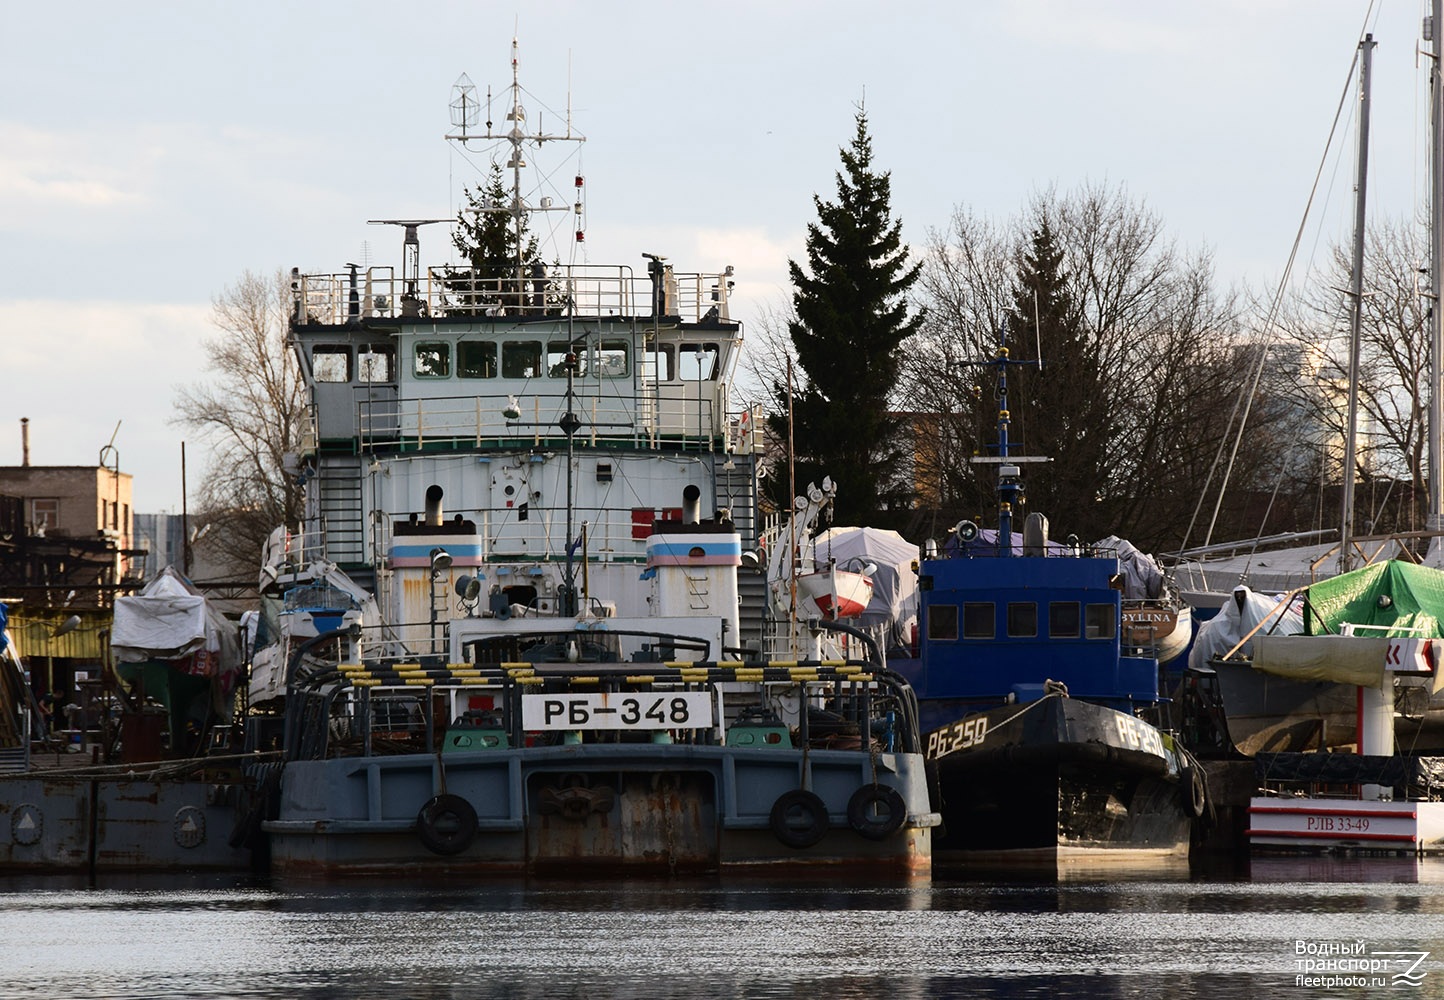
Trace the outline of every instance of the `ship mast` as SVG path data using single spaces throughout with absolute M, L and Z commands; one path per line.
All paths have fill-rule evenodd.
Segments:
M 1428 308 L 1430 339 L 1428 438 L 1428 497 L 1426 529 L 1432 532 L 1444 531 L 1444 397 L 1444 311 L 1441 307 L 1441 268 L 1444 264 L 1444 0 L 1431 0 L 1431 14 L 1428 25 L 1428 37 L 1432 50 L 1430 81 L 1431 135 L 1430 150 L 1430 239 Z M 1444 539 L 1436 534 L 1429 540 L 1426 561 L 1431 566 L 1444 566 Z
M 1007 325 L 1005 320 L 1000 332 L 998 352 L 993 360 L 979 363 L 995 368 L 997 376 L 997 394 L 999 409 L 996 421 L 997 439 L 997 454 L 993 456 L 974 456 L 969 460 L 973 464 L 995 464 L 999 466 L 996 489 L 998 502 L 997 555 L 1004 557 L 1012 556 L 1013 515 L 1017 504 L 1021 503 L 1024 493 L 1019 465 L 1025 463 L 1046 463 L 1052 461 L 1049 457 L 1012 455 L 1009 437 L 1010 416 L 1007 392 L 1007 370 L 1009 366 L 1037 366 L 1041 371 L 1041 358 L 1034 361 L 1018 361 L 1010 359 L 1007 344 Z
M 556 204 L 552 197 L 540 197 L 534 204 L 527 201 L 523 191 L 522 172 L 527 166 L 525 147 L 530 143 L 540 148 L 543 143 L 560 141 L 582 143 L 586 137 L 572 129 L 569 95 L 565 132 L 549 133 L 542 131 L 539 114 L 537 132 L 526 133 L 527 113 L 522 101 L 522 89 L 519 82 L 519 41 L 513 37 L 511 64 L 513 74 L 504 131 L 495 129 L 491 117 L 491 97 L 488 91 L 485 133 L 473 133 L 469 130 L 478 123 L 480 109 L 471 80 L 464 74 L 453 87 L 452 122 L 460 130 L 447 135 L 447 139 L 467 148 L 470 142 L 492 143 L 505 142 L 511 147 L 505 166 L 511 173 L 511 194 L 508 204 L 482 204 L 478 210 L 509 215 L 512 220 L 515 243 L 514 278 L 520 306 L 526 281 L 523 238 L 527 215 L 537 212 L 558 212 L 575 211 L 580 220 L 582 205 L 580 200 L 581 174 L 577 176 L 578 200 L 574 205 Z M 583 239 L 580 227 L 577 231 L 578 243 Z
M 556 205 L 551 197 L 540 197 L 535 204 L 528 202 L 523 192 L 522 171 L 526 168 L 525 147 L 529 142 L 540 148 L 543 143 L 555 141 L 585 142 L 585 137 L 571 128 L 569 93 L 565 133 L 545 133 L 539 125 L 535 133 L 525 132 L 526 115 L 519 78 L 518 40 L 512 38 L 512 78 L 506 131 L 495 130 L 490 111 L 491 99 L 488 91 L 486 132 L 473 135 L 469 129 L 477 124 L 481 108 L 470 80 L 464 74 L 453 87 L 452 122 L 460 130 L 445 137 L 465 148 L 469 142 L 508 143 L 511 149 L 505 166 L 511 171 L 511 196 L 508 204 L 482 203 L 477 210 L 505 214 L 511 216 L 515 245 L 513 284 L 518 311 L 526 304 L 526 249 L 523 240 L 527 216 L 535 212 L 575 211 L 578 217 L 577 242 L 584 238 L 580 227 L 582 175 L 576 177 L 577 201 L 574 205 Z M 564 362 L 567 380 L 565 412 L 556 423 L 566 438 L 566 532 L 563 582 L 558 597 L 558 613 L 567 617 L 579 612 L 575 554 L 581 540 L 574 541 L 574 481 L 573 464 L 575 432 L 585 426 L 576 413 L 575 377 L 579 369 L 578 338 L 572 328 L 573 312 L 567 307 L 568 344 Z M 613 424 L 594 423 L 590 426 L 617 426 Z M 540 286 L 534 294 L 543 296 Z
M 1370 111 L 1372 52 L 1375 45 L 1371 34 L 1367 34 L 1360 44 L 1359 100 L 1360 109 L 1356 171 L 1356 189 L 1351 282 L 1350 291 L 1351 328 L 1349 352 L 1348 396 L 1342 476 L 1341 525 L 1339 568 L 1341 573 L 1349 571 L 1352 562 L 1349 549 L 1352 544 L 1358 401 L 1357 385 L 1359 377 L 1363 270 L 1364 257 L 1366 192 Z

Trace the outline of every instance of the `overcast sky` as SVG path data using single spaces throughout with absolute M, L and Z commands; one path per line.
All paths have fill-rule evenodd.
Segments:
M 1181 245 L 1212 248 L 1222 284 L 1271 285 L 1283 269 L 1368 10 L 1367 0 L 1210 0 L 1204 3 L 1086 0 L 895 2 L 568 3 L 540 0 L 509 6 L 485 2 L 106 2 L 5 3 L 0 63 L 0 311 L 5 349 L 0 464 L 20 463 L 19 417 L 29 416 L 34 465 L 93 464 L 112 435 L 141 513 L 181 509 L 180 428 L 167 423 L 176 386 L 199 378 L 213 297 L 246 270 L 339 270 L 350 260 L 400 265 L 400 231 L 365 225 L 373 217 L 451 217 L 478 167 L 445 143 L 451 86 L 464 71 L 482 92 L 508 85 L 511 37 L 520 36 L 522 84 L 541 101 L 542 126 L 561 129 L 569 92 L 587 192 L 587 262 L 641 266 L 641 252 L 665 253 L 682 272 L 737 268 L 734 311 L 745 320 L 786 300 L 786 259 L 800 257 L 814 192 L 828 197 L 864 93 L 878 168 L 892 172 L 893 208 L 909 243 L 920 244 L 960 206 L 1006 221 L 1040 188 L 1107 181 L 1158 213 Z M 1376 38 L 1370 214 L 1397 217 L 1421 210 L 1428 123 L 1424 60 L 1415 56 L 1423 7 L 1417 0 L 1381 0 L 1369 25 Z M 1347 231 L 1353 154 L 1347 142 L 1325 178 L 1328 206 L 1304 251 Z M 450 249 L 444 226 L 423 231 L 422 264 L 444 264 Z M 192 494 L 205 462 L 201 444 L 186 446 Z

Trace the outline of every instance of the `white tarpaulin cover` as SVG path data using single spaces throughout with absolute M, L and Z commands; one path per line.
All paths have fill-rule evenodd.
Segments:
M 115 603 L 111 642 L 117 660 L 124 662 L 140 662 L 152 659 L 177 659 L 204 647 L 206 638 L 206 599 L 188 586 L 171 567 L 167 568 L 138 595 L 118 598 Z
M 123 663 L 137 663 L 155 660 L 180 660 L 193 657 L 183 670 L 194 675 L 216 677 L 235 672 L 241 667 L 235 628 L 221 615 L 209 607 L 204 597 L 192 587 L 171 567 L 167 567 L 139 595 L 118 598 L 115 603 L 111 642 L 116 661 Z
M 820 567 L 826 565 L 829 558 L 834 559 L 840 568 L 855 568 L 850 560 L 875 563 L 877 569 L 869 575 L 873 582 L 873 595 L 860 621 L 864 627 L 884 625 L 891 631 L 890 642 L 908 643 L 911 624 L 917 616 L 917 584 L 913 564 L 919 557 L 919 548 L 894 531 L 865 527 L 836 527 L 816 537 L 814 548 L 815 562 Z
M 1166 582 L 1165 575 L 1153 557 L 1139 550 L 1129 542 L 1117 536 L 1111 535 L 1093 544 L 1095 549 L 1112 549 L 1116 554 L 1124 580 L 1123 599 L 1128 600 L 1155 600 L 1164 595 Z
M 1253 635 L 1255 640 L 1260 634 L 1291 635 L 1303 633 L 1302 616 L 1291 607 L 1281 612 L 1277 611 L 1281 599 L 1254 593 L 1246 587 L 1237 587 L 1216 616 L 1201 624 L 1189 656 L 1189 666 L 1206 667 L 1211 659 L 1224 656 L 1267 617 L 1269 623 Z M 1242 647 L 1239 655 L 1246 657 L 1253 655 L 1253 639 Z

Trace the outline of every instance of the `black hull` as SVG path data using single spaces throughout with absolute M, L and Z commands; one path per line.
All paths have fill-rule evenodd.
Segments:
M 970 718 L 987 718 L 984 739 L 967 748 L 944 753 L 931 760 L 944 825 L 934 838 L 934 864 L 941 867 L 978 864 L 1047 864 L 1070 860 L 1135 862 L 1186 857 L 1196 811 L 1188 778 L 1180 780 L 1179 760 L 1157 730 L 1123 713 L 1081 701 L 1054 697 L 1026 706 L 1006 706 Z

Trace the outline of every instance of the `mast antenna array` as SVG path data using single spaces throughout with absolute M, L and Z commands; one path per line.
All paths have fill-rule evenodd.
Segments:
M 451 121 L 456 130 L 445 137 L 466 150 L 471 142 L 492 143 L 505 142 L 511 147 L 505 166 L 511 171 L 511 197 L 508 204 L 483 204 L 478 210 L 509 214 L 513 220 L 516 235 L 517 279 L 523 280 L 523 255 L 522 234 L 525 217 L 534 212 L 574 212 L 577 218 L 576 243 L 584 242 L 582 190 L 584 180 L 579 172 L 576 178 L 576 201 L 571 205 L 555 203 L 551 197 L 542 197 L 534 204 L 527 201 L 523 193 L 521 172 L 527 165 L 526 148 L 529 144 L 539 148 L 546 142 L 584 142 L 586 137 L 572 128 L 570 86 L 568 92 L 565 132 L 559 134 L 546 132 L 541 128 L 540 113 L 536 132 L 526 132 L 527 113 L 523 103 L 519 75 L 518 40 L 512 38 L 512 75 L 509 104 L 501 129 L 495 128 L 491 116 L 491 93 L 488 87 L 487 118 L 484 132 L 473 131 L 480 113 L 475 87 L 465 73 L 454 83 L 451 104 Z

